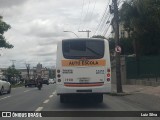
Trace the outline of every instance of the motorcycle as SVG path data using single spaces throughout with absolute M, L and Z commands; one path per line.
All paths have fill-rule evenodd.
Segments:
M 42 87 L 42 83 L 40 82 L 39 81 L 37 86 L 40 91 Z

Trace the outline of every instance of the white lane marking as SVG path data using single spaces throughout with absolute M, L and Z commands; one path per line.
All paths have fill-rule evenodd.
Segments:
M 39 107 L 34 111 L 42 111 L 43 107 Z
M 49 99 L 48 99 L 43 102 L 44 103 L 48 103 L 49 101 Z
M 31 90 L 26 90 L 23 92 L 27 92 Z
M 7 96 L 0 99 L 1 100 L 11 97 L 12 96 Z
M 17 87 L 11 88 L 14 90 L 19 88 L 23 88 L 23 86 L 21 87 Z
M 52 98 L 53 96 L 54 95 L 50 95 L 49 98 Z

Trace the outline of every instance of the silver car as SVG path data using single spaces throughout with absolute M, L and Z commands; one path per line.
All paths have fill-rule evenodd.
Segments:
M 6 93 L 10 93 L 11 91 L 11 84 L 10 83 L 5 80 L 7 79 L 0 79 L 0 95 L 4 94 L 6 91 Z

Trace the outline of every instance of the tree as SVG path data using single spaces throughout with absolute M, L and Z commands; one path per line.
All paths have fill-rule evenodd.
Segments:
M 95 35 L 91 37 L 93 38 L 97 38 L 106 39 L 104 36 L 100 35 Z
M 124 2 L 119 12 L 120 12 L 120 20 L 123 24 L 126 31 L 128 32 L 130 40 L 133 41 L 134 50 L 137 56 L 144 55 L 159 55 L 160 53 L 160 18 L 159 20 L 160 12 L 160 1 L 158 0 L 131 0 Z
M 55 69 L 49 69 L 49 78 L 55 78 L 57 76 L 55 75 L 56 73 Z
M 109 44 L 109 47 L 110 53 L 113 53 L 115 47 L 115 43 L 114 39 L 110 38 L 108 40 Z M 107 38 L 104 37 L 106 36 L 99 35 L 95 35 L 93 36 L 92 37 L 92 38 L 96 38 L 107 39 Z
M 11 27 L 11 26 L 7 24 L 7 23 L 2 20 L 3 18 L 4 17 L 0 16 L 0 48 L 3 48 L 1 47 L 6 48 L 13 48 L 13 45 L 9 44 L 6 40 L 4 36 L 4 32 L 8 31 Z
M 132 44 L 132 40 L 129 39 L 131 38 L 120 38 L 120 46 L 122 47 L 122 51 L 121 55 L 129 55 L 134 53 Z M 113 38 L 109 38 L 108 40 L 109 44 L 109 49 L 111 54 L 114 54 L 115 50 L 115 40 Z M 98 35 L 96 35 L 91 38 L 99 38 L 106 39 L 104 36 Z
M 18 78 L 19 77 L 20 79 L 21 75 L 20 72 L 16 69 L 15 68 L 13 64 L 12 66 L 11 66 L 8 68 L 7 69 L 4 73 L 4 74 L 6 77 L 7 79 L 8 77 L 9 82 L 13 83 L 15 81 L 11 81 L 11 78 L 15 77 Z

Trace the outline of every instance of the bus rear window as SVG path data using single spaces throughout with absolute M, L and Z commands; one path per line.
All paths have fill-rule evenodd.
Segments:
M 103 58 L 104 54 L 104 41 L 102 40 L 65 40 L 63 41 L 62 42 L 62 49 L 64 58 L 69 59 L 80 59 L 84 58 L 89 59 L 98 59 Z

